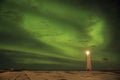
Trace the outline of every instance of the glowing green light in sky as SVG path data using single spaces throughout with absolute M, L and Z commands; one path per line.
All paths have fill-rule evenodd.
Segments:
M 98 13 L 94 13 L 91 11 L 80 9 L 79 10 L 73 7 L 72 8 L 69 6 L 63 5 L 61 6 L 60 4 L 56 3 L 46 3 L 42 5 L 42 6 L 38 4 L 36 7 L 37 11 L 33 12 L 35 13 L 29 12 L 30 13 L 25 13 L 24 16 L 23 28 L 25 29 L 38 40 L 42 41 L 43 42 L 52 46 L 54 46 L 63 50 L 63 53 L 73 56 L 73 53 L 79 54 L 80 51 L 69 46 L 83 47 L 84 49 L 85 47 L 98 46 L 105 43 L 104 39 L 104 35 L 102 33 L 103 29 L 106 29 L 105 21 L 101 16 L 100 18 Z M 70 45 L 67 45 L 68 44 Z
M 102 45 L 104 46 L 108 45 L 109 41 L 108 25 L 107 24 L 103 14 L 102 14 L 97 11 L 91 9 L 91 10 L 82 7 L 84 7 L 85 6 L 78 7 L 72 6 L 67 4 L 61 3 L 59 1 L 41 0 L 29 0 L 31 1 L 26 0 L 22 0 L 18 1 L 14 0 L 11 1 L 6 1 L 9 3 L 6 3 L 7 6 L 2 5 L 1 14 L 0 16 L 2 21 L 5 23 L 8 23 L 8 25 L 3 25 L 1 22 L 1 26 L 0 31 L 3 37 L 0 43 L 1 44 L 0 49 L 4 49 L 13 51 L 20 52 L 18 56 L 13 58 L 13 61 L 14 59 L 16 63 L 22 63 L 22 61 L 27 64 L 53 64 L 72 65 L 70 64 L 75 62 L 73 61 L 80 61 L 84 62 L 85 60 L 84 50 L 94 46 L 94 51 L 100 51 Z M 100 52 L 96 54 L 100 54 L 96 57 L 96 56 L 93 55 L 96 61 L 102 58 L 101 54 L 100 53 Z M 5 55 L 12 57 L 11 55 L 6 53 Z M 15 4 L 10 7 L 11 2 Z M 76 62 L 76 66 L 78 66 L 78 62 Z M 8 27 L 9 24 L 11 28 Z M 11 53 L 11 54 L 16 55 L 16 54 Z M 16 18 L 12 18 L 12 16 L 14 17 Z M 21 58 L 22 56 L 22 60 L 21 62 Z M 3 17 L 4 20 L 2 20 Z M 111 55 L 113 54 L 108 54 Z

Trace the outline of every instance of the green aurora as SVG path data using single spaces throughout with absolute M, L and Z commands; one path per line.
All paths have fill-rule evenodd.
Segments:
M 72 0 L 50 0 L 17 0 L 3 0 L 0 4 L 0 57 L 0 69 L 8 69 L 12 68 L 19 69 L 26 69 L 55 70 L 62 70 L 60 69 L 67 70 L 85 70 L 86 68 L 86 61 L 85 50 L 89 49 L 90 51 L 91 49 L 91 55 L 93 67 L 94 70 L 101 69 L 106 70 L 110 70 L 119 69 L 120 65 L 118 62 L 119 58 L 119 54 L 109 49 L 110 44 L 112 43 L 111 41 L 112 35 L 111 30 L 112 32 L 112 25 L 108 24 L 110 23 L 107 16 L 99 6 L 93 5 L 91 8 L 90 5 L 82 5 L 82 3 L 78 6 L 71 3 L 69 2 Z

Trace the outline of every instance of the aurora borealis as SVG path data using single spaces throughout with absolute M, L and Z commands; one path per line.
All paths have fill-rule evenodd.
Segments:
M 62 69 L 67 70 L 65 69 L 74 70 L 82 70 L 86 69 L 86 61 L 85 50 L 89 49 L 90 51 L 91 49 L 91 56 L 93 67 L 93 69 L 97 70 L 101 69 L 106 70 L 114 70 L 119 69 L 120 66 L 119 59 L 120 54 L 119 53 L 120 42 L 119 29 L 119 24 L 120 26 L 118 15 L 119 17 L 118 11 L 119 7 L 116 0 L 112 2 L 111 0 L 107 1 L 101 0 L 102 1 L 94 0 L 39 0 L 2 0 L 0 3 L 0 68 L 3 69 L 15 68 L 26 69 L 46 69 L 44 70 L 51 69 L 53 70 L 58 69 Z

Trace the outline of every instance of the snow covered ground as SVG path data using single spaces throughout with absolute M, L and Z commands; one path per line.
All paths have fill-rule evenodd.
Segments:
M 120 71 L 0 71 L 0 80 L 120 80 Z

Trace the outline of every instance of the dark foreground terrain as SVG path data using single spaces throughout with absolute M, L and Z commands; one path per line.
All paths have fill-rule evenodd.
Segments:
M 0 71 L 0 80 L 120 80 L 120 71 Z

